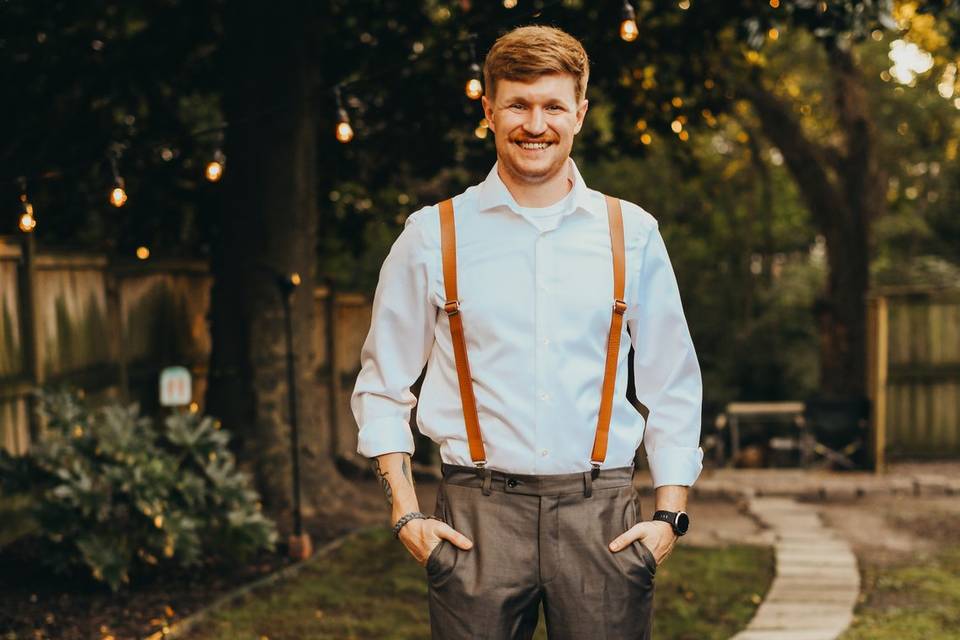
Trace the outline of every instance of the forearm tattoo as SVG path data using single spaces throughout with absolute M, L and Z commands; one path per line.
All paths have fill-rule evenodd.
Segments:
M 372 464 L 376 476 L 379 480 L 387 498 L 388 504 L 392 506 L 393 502 L 393 494 L 389 479 L 389 471 L 384 470 L 381 466 L 379 458 L 372 458 Z M 401 461 L 401 466 L 402 476 L 407 479 L 411 486 L 414 486 L 414 480 L 412 472 L 412 467 L 409 454 L 404 454 Z
M 374 458 L 372 461 L 375 474 L 379 480 L 387 498 L 388 504 L 392 506 L 393 501 L 392 490 L 388 478 L 389 472 L 385 471 L 381 469 L 379 458 Z
M 414 480 L 412 472 L 412 464 L 410 458 L 410 456 L 405 454 L 402 460 L 402 471 L 404 476 L 409 482 L 411 486 L 414 486 Z

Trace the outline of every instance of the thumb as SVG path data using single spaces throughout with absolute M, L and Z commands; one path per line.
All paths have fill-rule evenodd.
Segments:
M 439 537 L 446 539 L 458 547 L 465 550 L 472 548 L 473 542 L 468 538 L 445 523 L 442 523 L 436 532 Z
M 618 551 L 628 546 L 633 542 L 637 540 L 642 540 L 648 533 L 643 523 L 638 523 L 612 540 L 608 545 L 611 551 Z

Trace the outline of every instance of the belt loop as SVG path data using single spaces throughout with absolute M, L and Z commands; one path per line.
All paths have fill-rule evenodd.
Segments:
M 584 497 L 589 499 L 592 495 L 592 489 L 593 471 L 583 471 L 584 489 Z
M 492 478 L 492 470 L 488 468 L 482 469 L 483 478 L 482 485 L 482 489 L 483 495 L 488 496 L 491 494 Z

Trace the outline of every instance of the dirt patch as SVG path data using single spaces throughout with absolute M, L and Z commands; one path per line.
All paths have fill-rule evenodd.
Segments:
M 849 541 L 859 559 L 877 564 L 899 564 L 910 560 L 916 553 L 933 553 L 950 544 L 960 544 L 960 500 L 952 496 L 875 495 L 825 503 L 812 503 L 820 514 L 825 524 Z

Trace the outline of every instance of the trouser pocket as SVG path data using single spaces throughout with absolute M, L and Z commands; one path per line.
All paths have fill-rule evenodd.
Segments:
M 446 539 L 442 538 L 429 555 L 425 565 L 425 569 L 428 579 L 433 583 L 451 571 L 453 567 L 456 551 L 456 547 Z M 450 511 L 448 507 L 448 498 L 446 488 L 446 482 L 442 481 L 438 487 L 434 516 L 440 519 L 452 527 L 453 525 L 450 519 Z

